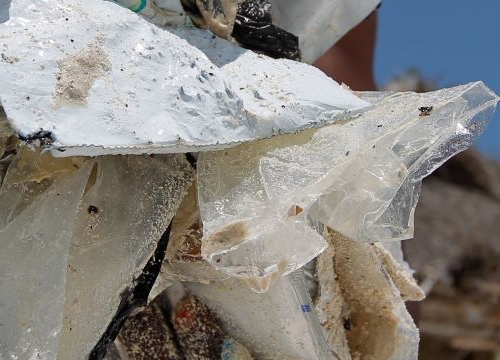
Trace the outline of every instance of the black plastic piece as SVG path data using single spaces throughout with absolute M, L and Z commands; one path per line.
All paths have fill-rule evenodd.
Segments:
M 232 33 L 232 37 L 240 43 L 243 47 L 263 53 L 274 58 L 285 58 L 300 61 L 301 56 L 299 48 L 299 41 L 298 37 L 272 24 L 271 9 L 271 4 L 266 0 L 245 0 L 238 5 L 236 19 Z
M 39 140 L 40 146 L 48 145 L 54 142 L 53 135 L 51 131 L 45 130 L 40 130 L 38 132 L 24 136 L 20 134 L 18 134 L 19 139 L 29 144 L 31 144 Z
M 135 286 L 124 291 L 121 296 L 122 298 L 117 311 L 106 330 L 90 353 L 89 360 L 101 360 L 105 357 L 108 347 L 116 338 L 125 322 L 132 312 L 137 308 L 146 306 L 149 294 L 156 280 L 161 268 L 166 252 L 170 236 L 171 223 L 158 242 L 157 246 L 154 253 L 145 266 L 141 274 L 135 281 Z

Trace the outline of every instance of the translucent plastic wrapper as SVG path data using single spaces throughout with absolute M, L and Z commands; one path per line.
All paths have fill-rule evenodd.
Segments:
M 74 174 L 63 178 L 55 182 L 42 194 L 4 227 L 0 229 L 0 314 L 0 359 L 56 359 L 58 338 L 61 332 L 62 312 L 64 304 L 64 292 L 68 254 L 71 238 L 73 222 L 90 172 L 90 166 L 86 165 Z M 2 201 L 2 208 L 6 207 Z
M 470 84 L 423 94 L 409 93 L 364 93 L 363 98 L 373 103 L 374 107 L 357 118 L 314 130 L 307 130 L 295 135 L 285 135 L 217 152 L 200 154 L 198 163 L 199 199 L 204 229 L 204 257 L 220 269 L 238 276 L 244 269 L 250 274 L 256 267 L 264 277 L 272 276 L 264 271 L 283 262 L 304 264 L 309 256 L 294 249 L 302 240 L 319 254 L 323 248 L 317 238 L 309 237 L 307 218 L 327 225 L 352 239 L 368 242 L 408 239 L 413 235 L 413 215 L 419 192 L 421 180 L 451 156 L 469 147 L 482 130 L 494 110 L 498 97 L 480 82 Z M 224 237 L 213 247 L 209 246 L 218 235 L 234 229 L 236 225 L 243 230 L 226 243 Z M 282 255 L 277 257 L 261 248 L 264 241 L 269 248 L 282 248 Z M 303 235 L 289 235 L 290 221 L 303 230 Z M 270 228 L 277 230 L 283 228 L 285 236 L 268 236 L 267 232 Z M 289 216 L 291 208 L 303 211 L 297 216 Z M 245 250 L 247 257 L 241 255 Z
M 95 158 L 54 158 L 49 154 L 20 148 L 6 175 L 0 191 L 0 202 L 11 206 L 1 206 L 0 244 L 3 250 L 0 254 L 0 321 L 4 326 L 0 327 L 0 358 L 30 359 L 39 357 L 43 359 L 85 359 L 106 329 L 116 312 L 126 290 L 132 287 L 155 249 L 158 241 L 169 224 L 192 180 L 193 171 L 183 155 L 151 156 L 115 156 Z
M 301 280 L 302 275 L 293 273 L 280 279 L 268 292 L 261 294 L 253 292 L 239 281 L 232 281 L 210 284 L 182 283 L 190 293 L 196 296 L 212 310 L 216 313 L 224 330 L 247 348 L 255 359 L 269 359 L 320 360 L 332 359 L 320 330 L 314 314 L 313 306 L 306 289 Z
M 84 359 L 99 339 L 110 322 L 120 303 L 122 294 L 138 276 L 155 249 L 157 241 L 168 226 L 184 195 L 191 180 L 192 170 L 182 156 L 151 157 L 145 156 L 112 156 L 98 159 L 95 163 L 93 183 L 82 199 L 82 204 L 76 217 L 73 232 L 73 238 L 69 252 L 63 323 L 58 355 L 60 359 L 79 358 Z

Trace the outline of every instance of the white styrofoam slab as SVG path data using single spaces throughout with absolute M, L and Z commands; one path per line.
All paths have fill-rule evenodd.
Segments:
M 235 51 L 235 63 L 225 65 L 228 70 L 218 68 L 202 52 L 178 37 L 147 22 L 135 14 L 112 3 L 100 0 L 75 1 L 67 0 L 13 0 L 10 11 L 10 20 L 0 26 L 0 100 L 15 131 L 26 137 L 49 131 L 54 141 L 52 147 L 65 150 L 59 156 L 200 151 L 229 147 L 241 142 L 270 137 L 277 133 L 295 132 L 303 128 L 318 127 L 361 111 L 370 106 L 315 69 L 303 64 L 274 60 L 248 52 Z M 199 29 L 197 37 L 207 34 Z M 262 79 L 265 71 L 269 81 Z M 326 95 L 316 100 L 318 93 Z

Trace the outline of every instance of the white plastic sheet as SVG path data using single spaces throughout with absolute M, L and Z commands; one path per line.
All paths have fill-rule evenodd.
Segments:
M 274 24 L 294 34 L 299 37 L 299 45 L 302 55 L 302 61 L 308 63 L 312 63 L 317 59 L 344 35 L 368 16 L 376 7 L 380 2 L 380 0 L 360 0 L 356 1 L 344 0 L 270 0 Z

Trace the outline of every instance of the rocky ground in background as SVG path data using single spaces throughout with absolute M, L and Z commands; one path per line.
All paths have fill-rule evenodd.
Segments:
M 416 211 L 416 238 L 405 243 L 407 255 L 412 268 L 416 269 L 422 286 L 428 293 L 427 299 L 421 303 L 419 326 L 422 336 L 420 350 L 420 359 L 497 359 L 500 351 L 500 235 L 498 229 L 500 218 L 500 163 L 486 158 L 478 152 L 471 150 L 454 157 L 435 173 L 424 181 L 421 198 Z

